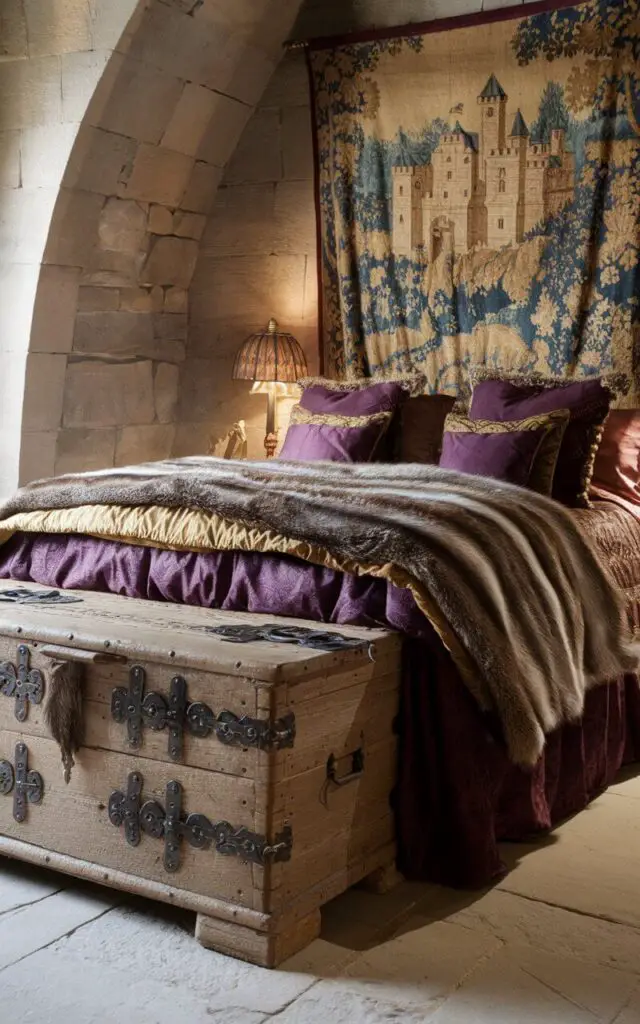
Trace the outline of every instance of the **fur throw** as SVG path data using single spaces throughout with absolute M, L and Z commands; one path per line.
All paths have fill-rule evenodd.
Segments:
M 430 466 L 373 464 L 241 462 L 210 458 L 189 458 L 84 474 L 73 474 L 28 485 L 0 509 L 2 519 L 19 512 L 100 504 L 194 507 L 317 545 L 363 566 L 394 564 L 413 577 L 425 597 L 424 605 L 438 610 L 431 621 L 447 624 L 441 633 L 479 705 L 498 714 L 510 756 L 516 763 L 534 765 L 543 747 L 545 734 L 582 714 L 586 689 L 637 668 L 637 652 L 628 641 L 621 600 L 606 571 L 567 510 L 544 496 L 503 483 Z

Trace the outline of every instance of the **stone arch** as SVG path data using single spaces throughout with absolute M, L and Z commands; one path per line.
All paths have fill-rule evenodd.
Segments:
M 170 455 L 180 368 L 185 355 L 189 289 L 204 225 L 224 167 L 277 62 L 301 0 L 88 0 L 70 5 L 63 0 L 23 7 L 21 0 L 9 0 L 15 14 L 9 35 L 17 60 L 0 63 L 0 90 L 16 97 L 14 123 L 23 167 L 8 205 L 14 232 L 0 246 L 11 250 L 0 283 L 0 300 L 14 296 L 13 325 L 2 324 L 3 361 L 11 364 L 9 408 L 4 411 L 1 489 L 5 493 L 21 482 L 52 473 Z M 6 174 L 5 154 L 0 149 L 0 169 Z M 46 7 L 36 25 L 33 10 Z

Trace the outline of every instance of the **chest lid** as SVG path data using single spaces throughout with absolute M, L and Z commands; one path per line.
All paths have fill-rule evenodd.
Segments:
M 203 669 L 272 683 L 350 668 L 399 650 L 400 636 L 388 630 L 333 625 L 271 615 L 225 611 L 136 599 L 116 595 L 83 591 L 52 591 L 38 585 L 0 579 L 0 635 L 28 642 L 44 643 L 137 661 L 145 659 L 161 664 Z M 318 633 L 334 637 L 328 645 Z M 76 599 L 66 602 L 46 595 Z M 301 629 L 310 631 L 307 635 L 296 633 Z M 33 596 L 27 599 L 22 596 L 26 591 Z

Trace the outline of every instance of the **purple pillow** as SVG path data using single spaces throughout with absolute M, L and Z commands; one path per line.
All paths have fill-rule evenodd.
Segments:
M 369 416 L 343 416 L 332 413 L 312 413 L 298 405 L 293 408 L 289 427 L 279 457 L 283 459 L 306 461 L 366 462 L 371 460 L 390 424 L 394 412 L 378 412 Z
M 469 415 L 472 420 L 515 420 L 561 409 L 569 409 L 570 417 L 561 445 L 555 473 L 552 495 L 555 499 L 569 506 L 588 505 L 588 491 L 598 446 L 602 433 L 603 425 L 609 410 L 612 394 L 599 378 L 566 383 L 558 381 L 545 381 L 541 383 L 521 383 L 515 376 L 512 380 L 492 379 L 482 380 L 474 387 Z
M 316 414 L 327 413 L 351 416 L 371 415 L 378 412 L 395 410 L 408 396 L 407 391 L 398 383 L 391 381 L 385 381 L 353 390 L 337 390 L 318 384 L 310 385 L 304 389 L 300 402 L 301 408 Z
M 442 452 L 439 465 L 442 467 L 476 475 L 490 477 L 522 486 L 528 483 L 534 459 L 539 448 L 544 432 L 539 430 L 495 434 L 455 433 L 445 431 Z

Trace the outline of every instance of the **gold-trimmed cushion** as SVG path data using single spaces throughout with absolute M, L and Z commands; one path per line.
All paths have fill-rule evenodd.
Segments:
M 554 410 L 553 412 L 535 415 L 519 420 L 475 420 L 466 415 L 455 412 L 450 413 L 446 418 L 444 428 L 446 434 L 463 434 L 492 435 L 537 432 L 540 436 L 529 470 L 527 486 L 538 493 L 551 495 L 555 470 L 562 441 L 570 415 L 569 410 Z
M 365 462 L 373 460 L 383 438 L 388 430 L 394 415 L 394 410 L 376 412 L 368 415 L 341 415 L 334 413 L 313 413 L 296 404 L 291 411 L 289 427 L 279 458 L 300 461 L 328 461 Z
M 603 377 L 559 378 L 521 371 L 503 371 L 494 367 L 476 366 L 469 370 L 473 386 L 469 417 L 476 419 L 512 420 L 568 408 L 570 416 L 559 452 L 552 494 L 555 499 L 570 507 L 589 507 L 588 492 L 596 456 L 603 432 L 603 425 L 607 417 L 613 397 L 628 387 L 628 381 L 623 374 L 609 374 Z

